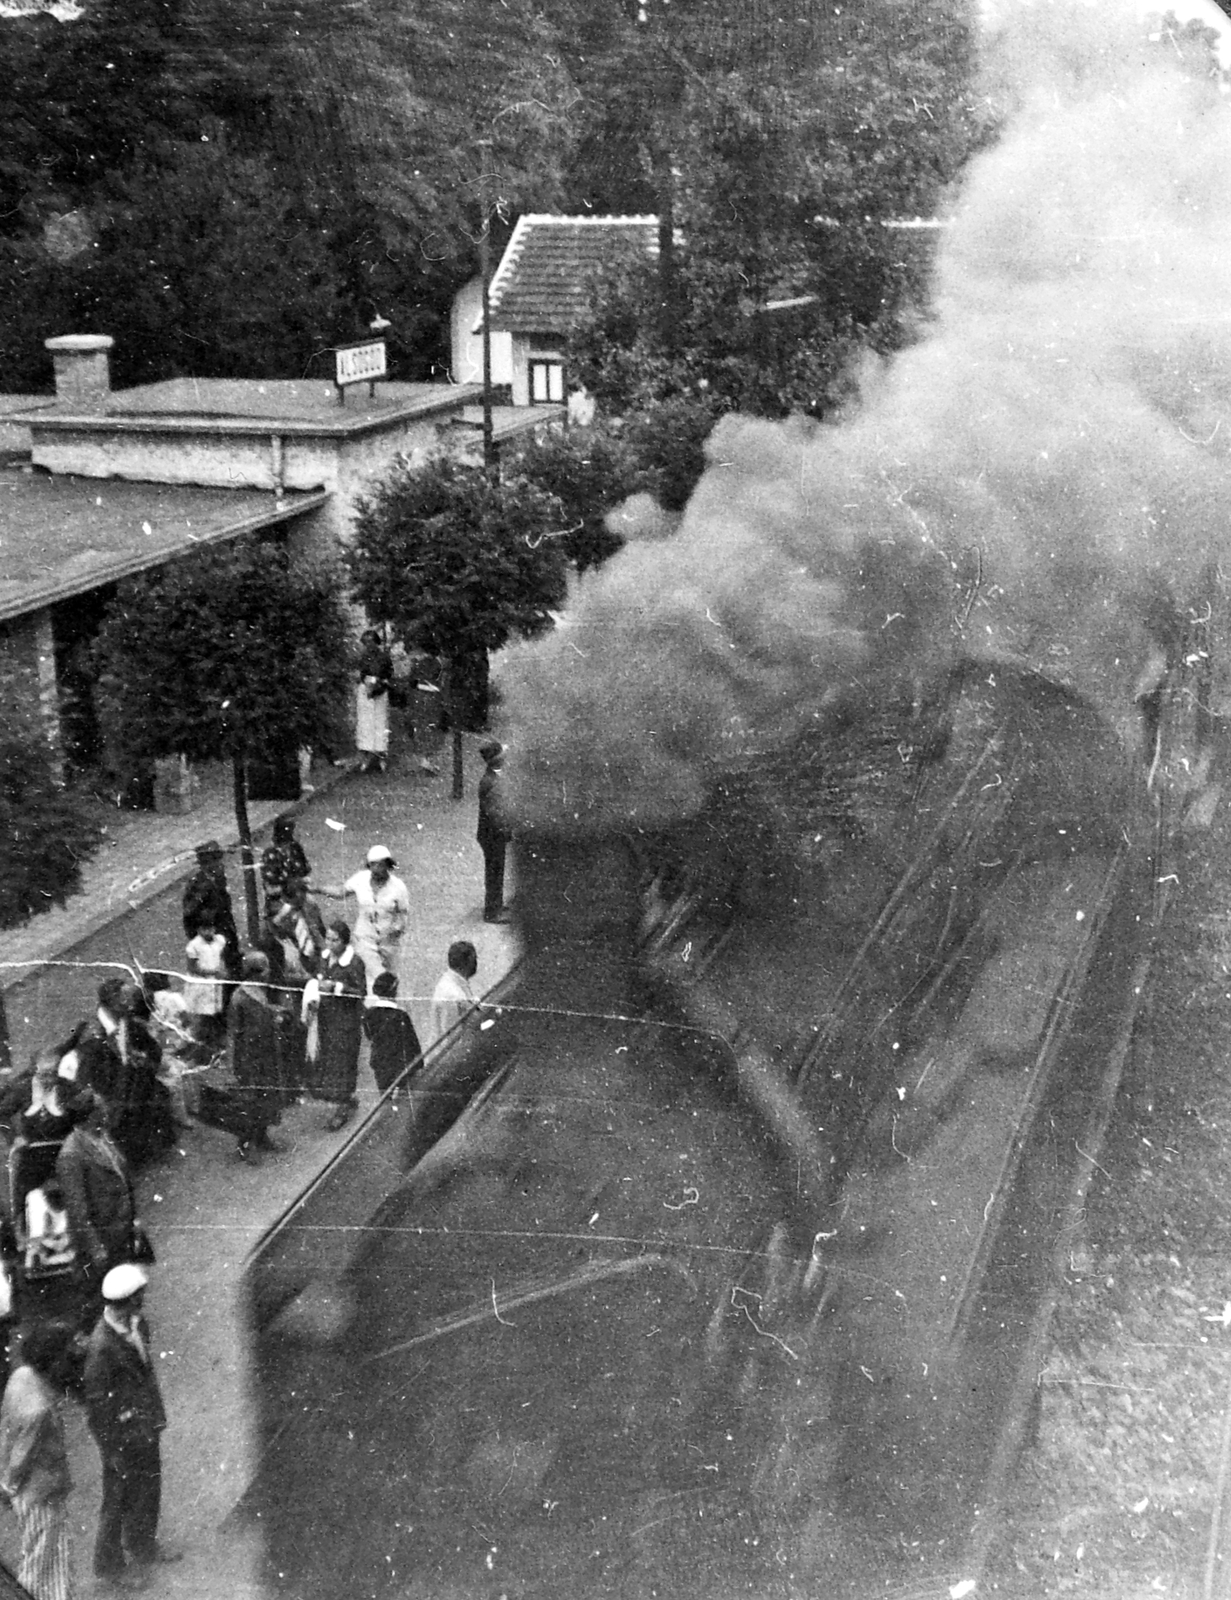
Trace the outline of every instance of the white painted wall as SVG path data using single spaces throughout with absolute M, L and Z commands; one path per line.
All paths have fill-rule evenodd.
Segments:
M 451 377 L 458 383 L 482 382 L 482 337 L 473 331 L 481 316 L 482 280 L 476 276 L 463 286 L 454 297 L 451 314 Z M 512 335 L 507 332 L 494 332 L 491 341 L 492 383 L 500 386 L 513 383 Z

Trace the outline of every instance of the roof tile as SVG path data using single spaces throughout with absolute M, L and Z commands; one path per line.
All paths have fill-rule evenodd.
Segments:
M 602 217 L 576 217 L 530 214 L 520 218 L 491 284 L 492 331 L 567 335 L 586 309 L 590 282 L 602 270 L 623 262 L 652 260 L 658 253 L 658 220 L 656 216 Z

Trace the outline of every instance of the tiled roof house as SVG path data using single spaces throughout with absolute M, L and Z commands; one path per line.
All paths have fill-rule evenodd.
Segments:
M 521 216 L 491 282 L 491 331 L 509 333 L 512 345 L 512 397 L 515 405 L 564 402 L 568 393 L 562 353 L 569 334 L 587 307 L 589 287 L 596 276 L 615 265 L 656 259 L 658 248 L 658 218 L 650 215 L 620 217 L 529 214 Z

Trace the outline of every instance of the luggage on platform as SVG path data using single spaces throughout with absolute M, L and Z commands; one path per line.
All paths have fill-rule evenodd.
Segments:
M 248 1137 L 271 1121 L 263 1096 L 257 1091 L 239 1084 L 229 1073 L 219 1069 L 210 1069 L 197 1075 L 195 1116 L 200 1121 L 242 1138 Z

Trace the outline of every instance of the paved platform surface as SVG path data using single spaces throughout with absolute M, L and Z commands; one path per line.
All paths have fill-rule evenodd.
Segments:
M 256 1600 L 257 1531 L 230 1515 L 252 1472 L 243 1333 L 236 1312 L 236 1288 L 245 1257 L 264 1231 L 355 1131 L 325 1132 L 327 1108 L 309 1102 L 291 1109 L 275 1132 L 284 1149 L 246 1164 L 238 1159 L 232 1136 L 194 1123 L 172 1153 L 139 1175 L 139 1205 L 159 1251 L 147 1304 L 170 1422 L 164 1441 L 163 1536 L 186 1552 L 182 1564 L 160 1569 L 153 1593 L 212 1600 Z M 452 938 L 472 938 L 481 960 L 477 988 L 496 982 L 516 959 L 515 929 L 482 922 L 482 858 L 475 841 L 478 740 L 467 740 L 465 799 L 453 802 L 445 761 L 437 777 L 421 773 L 415 753 L 395 746 L 390 773 L 366 776 L 316 772 L 323 789 L 299 806 L 253 806 L 253 823 L 265 829 L 279 811 L 293 810 L 317 881 L 339 881 L 359 867 L 371 842 L 388 844 L 410 889 L 413 910 L 402 961 L 402 992 L 426 1042 L 427 1003 Z M 221 783 L 199 809 L 183 816 L 118 816 L 113 843 L 87 870 L 85 892 L 27 929 L 0 934 L 0 962 L 57 962 L 42 970 L 9 965 L 3 971 L 16 1054 L 63 1034 L 88 1008 L 104 961 L 181 964 L 180 891 L 197 842 L 210 836 L 231 847 L 237 833 Z M 102 1593 L 89 1574 L 100 1492 L 99 1460 L 78 1409 L 68 1408 L 74 1487 L 71 1503 L 80 1594 Z M 0 1511 L 0 1556 L 15 1566 L 16 1528 L 11 1511 Z M 361 1116 L 375 1101 L 375 1083 L 360 1061 Z M 241 924 L 238 869 L 228 855 L 229 880 Z

